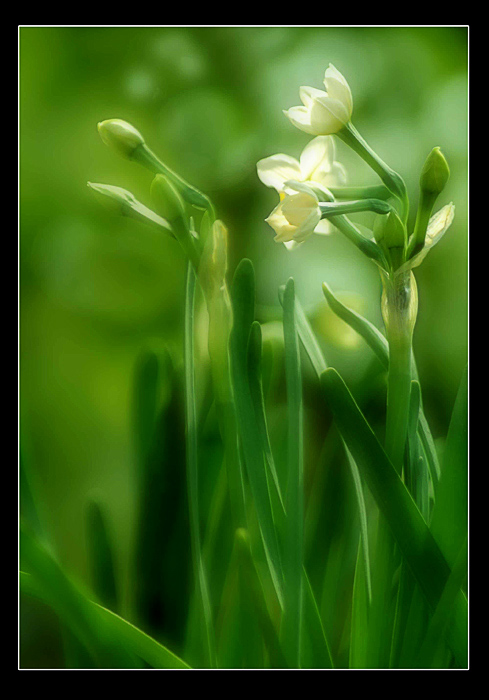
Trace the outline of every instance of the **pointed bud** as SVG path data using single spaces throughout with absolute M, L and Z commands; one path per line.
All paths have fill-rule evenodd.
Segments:
M 155 226 L 161 231 L 174 237 L 172 229 L 168 222 L 136 199 L 131 192 L 122 188 L 114 186 L 88 182 L 87 184 L 100 202 L 114 214 L 125 216 L 150 225 Z
M 449 180 L 450 172 L 448 164 L 439 147 L 435 147 L 428 156 L 421 171 L 420 182 L 421 191 L 428 194 L 437 195 L 441 193 Z
M 137 202 L 133 194 L 129 191 L 119 187 L 97 183 L 87 182 L 88 187 L 93 191 L 96 197 L 104 206 L 115 214 L 126 215 L 128 210 Z
M 407 257 L 411 258 L 418 254 L 424 247 L 427 228 L 430 220 L 437 197 L 443 190 L 449 178 L 450 173 L 448 165 L 446 160 L 438 147 L 435 147 L 431 152 L 427 158 L 422 169 L 420 177 L 420 194 L 414 231 L 409 243 Z
M 374 226 L 374 236 L 376 241 L 383 244 L 387 249 L 400 248 L 404 247 L 406 239 L 406 230 L 403 224 L 395 210 L 392 209 L 386 216 L 377 217 Z
M 127 122 L 119 119 L 110 119 L 98 123 L 97 127 L 100 135 L 104 143 L 113 148 L 121 155 L 125 158 L 132 158 L 135 149 L 145 143 L 144 139 L 137 129 Z
M 183 200 L 179 193 L 170 180 L 163 175 L 157 174 L 153 180 L 150 191 L 151 197 L 156 209 L 157 213 L 162 216 L 170 222 L 185 217 L 185 205 Z

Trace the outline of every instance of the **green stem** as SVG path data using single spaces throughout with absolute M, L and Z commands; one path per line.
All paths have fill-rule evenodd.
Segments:
M 209 197 L 188 183 L 180 176 L 163 163 L 144 143 L 135 149 L 131 159 L 135 161 L 155 174 L 164 174 L 176 186 L 185 200 L 196 207 L 202 209 L 208 210 L 213 221 L 216 217 L 213 205 Z
M 330 221 L 365 255 L 370 258 L 378 262 L 382 267 L 387 268 L 387 263 L 384 254 L 379 246 L 372 240 L 367 239 L 350 220 L 345 215 L 329 216 Z
M 401 475 L 408 427 L 412 371 L 412 335 L 417 313 L 417 290 L 414 276 L 409 272 L 389 278 L 383 277 L 382 309 L 389 345 L 389 358 L 385 447 L 386 451 L 397 471 Z
M 372 198 L 341 202 L 319 202 L 319 206 L 321 210 L 323 218 L 325 218 L 333 214 L 338 215 L 359 212 L 371 211 L 380 214 L 388 214 L 391 210 L 391 206 L 383 200 Z
M 328 188 L 336 200 L 337 199 L 344 199 L 349 200 L 371 198 L 386 200 L 390 198 L 392 194 L 388 188 L 383 185 L 375 185 L 373 186 L 329 187 Z
M 403 206 L 403 220 L 407 221 L 409 209 L 409 203 L 407 193 L 406 186 L 401 176 L 386 164 L 367 143 L 356 129 L 350 121 L 344 128 L 337 132 L 337 136 L 342 140 L 350 147 L 374 170 L 384 183 L 387 188 L 400 200 Z
M 418 253 L 424 246 L 428 224 L 432 213 L 437 196 L 437 194 L 428 194 L 421 192 L 420 195 L 414 230 L 408 245 L 406 259 L 409 259 Z
M 401 473 L 407 433 L 411 383 L 411 373 L 410 369 L 411 359 L 411 342 L 407 338 L 405 342 L 389 342 L 390 360 L 388 376 L 387 399 L 387 408 L 385 449 L 397 471 Z

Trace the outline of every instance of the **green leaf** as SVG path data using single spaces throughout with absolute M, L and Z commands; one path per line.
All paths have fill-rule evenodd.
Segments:
M 327 369 L 327 365 L 312 328 L 297 297 L 295 299 L 295 321 L 300 339 L 319 378 L 321 377 L 322 372 Z M 355 462 L 345 444 L 345 446 L 348 462 L 354 483 L 360 518 L 362 537 L 362 544 L 369 596 L 370 598 L 371 592 L 370 559 L 368 549 L 368 543 L 365 501 L 359 472 Z M 279 293 L 280 302 L 284 306 L 284 288 L 280 288 Z
M 301 623 L 300 646 L 300 668 L 307 669 L 331 669 L 334 667 L 329 646 L 324 630 L 319 610 L 307 573 L 304 568 L 303 572 L 302 593 L 302 608 Z
M 401 551 L 415 576 L 425 596 L 432 608 L 436 608 L 450 574 L 450 569 L 434 538 L 410 495 L 354 400 L 345 383 L 334 369 L 328 369 L 321 376 L 321 382 L 328 405 L 332 411 L 339 429 L 372 493 L 380 510 L 386 519 Z M 464 657 L 463 638 L 460 633 L 467 621 L 467 601 L 461 593 L 455 601 L 456 632 L 451 636 L 452 649 L 459 659 Z
M 325 297 L 333 312 L 361 336 L 377 356 L 381 362 L 386 368 L 388 367 L 389 349 L 387 340 L 383 334 L 370 322 L 359 314 L 346 306 L 335 296 L 327 284 L 323 282 L 322 288 Z
M 434 662 L 439 646 L 444 642 L 443 635 L 447 626 L 450 622 L 455 600 L 467 576 L 468 560 L 468 543 L 466 538 L 458 555 L 451 573 L 439 602 L 432 617 L 422 645 L 419 650 L 417 666 L 423 668 L 435 668 Z M 462 660 L 462 667 L 467 667 L 468 657 Z M 464 648 L 468 648 L 468 640 L 464 639 Z M 466 633 L 468 628 L 464 628 Z
M 295 316 L 298 333 L 302 343 L 310 359 L 314 369 L 319 377 L 327 367 L 323 354 L 318 343 L 314 332 L 310 324 L 298 299 L 296 297 L 295 304 Z M 283 305 L 285 287 L 279 287 L 279 295 L 280 303 Z
M 232 384 L 239 432 L 247 471 L 271 578 L 281 605 L 283 605 L 283 576 L 276 529 L 274 521 L 265 466 L 265 456 L 262 449 L 262 441 L 256 418 L 248 377 L 248 346 L 254 315 L 254 269 L 250 260 L 244 258 L 237 267 L 232 284 L 231 293 L 233 309 L 233 327 L 230 337 L 230 352 Z
M 429 522 L 429 475 L 425 461 L 423 458 L 421 442 L 418 431 L 420 412 L 421 414 L 421 401 L 420 386 L 418 381 L 412 380 L 411 384 L 409 418 L 408 423 L 408 434 L 409 472 L 407 481 L 408 487 L 416 503 L 426 522 Z
M 94 592 L 103 605 L 113 610 L 117 610 L 117 599 L 116 580 L 114 566 L 113 550 L 107 528 L 106 519 L 99 504 L 92 501 L 88 504 L 87 519 L 89 560 L 91 568 Z
M 349 668 L 354 669 L 362 669 L 367 668 L 368 660 L 368 626 L 369 594 L 365 566 L 365 559 L 362 553 L 362 547 L 360 542 L 359 545 L 354 579 L 352 602 L 352 614 L 350 640 L 349 663 Z
M 239 564 L 239 577 L 242 595 L 247 601 L 248 608 L 252 613 L 257 622 L 269 654 L 272 667 L 277 668 L 287 668 L 287 663 L 282 651 L 278 635 L 267 608 L 264 592 L 254 563 L 247 531 L 240 529 L 236 532 L 235 539 Z
M 467 473 L 468 449 L 468 369 L 466 368 L 462 378 L 453 411 L 443 456 L 441 478 L 437 490 L 431 525 L 431 530 L 448 562 L 453 565 L 467 535 L 468 521 L 468 477 Z
M 249 383 L 258 429 L 261 435 L 262 447 L 271 476 L 276 489 L 281 508 L 285 513 L 285 509 L 280 484 L 271 447 L 267 424 L 262 381 L 262 341 L 261 326 L 258 321 L 254 321 L 251 327 L 248 350 Z
M 29 570 L 20 572 L 21 592 L 40 598 L 47 604 L 52 607 L 71 631 L 84 645 L 96 661 L 99 668 L 141 668 L 140 658 L 155 668 L 190 668 L 187 664 L 162 645 L 157 642 L 140 630 L 110 611 L 91 601 L 86 593 L 68 577 L 55 559 L 38 540 L 22 528 L 20 541 L 22 566 Z
M 210 668 L 216 668 L 216 649 L 211 606 L 208 589 L 206 573 L 202 556 L 200 529 L 199 502 L 198 457 L 198 434 L 195 383 L 194 352 L 194 314 L 196 279 L 192 265 L 189 262 L 187 270 L 187 279 L 185 313 L 185 350 L 184 354 L 185 368 L 185 403 L 186 425 L 187 469 L 187 480 L 189 507 L 189 513 L 195 583 L 200 597 L 205 628 L 205 640 Z
M 387 339 L 372 323 L 340 302 L 326 283 L 323 283 L 323 292 L 333 312 L 360 335 L 379 359 L 383 366 L 387 369 L 389 364 L 389 349 Z M 420 406 L 418 432 L 426 455 L 430 472 L 433 482 L 437 481 L 440 475 L 440 468 L 437 453 L 429 426 L 423 411 L 421 398 Z M 417 370 L 413 360 L 413 376 L 417 379 Z
M 288 280 L 283 297 L 284 321 L 285 358 L 288 420 L 287 443 L 288 474 L 286 498 L 287 523 L 284 550 L 284 581 L 285 605 L 281 632 L 286 655 L 292 668 L 299 668 L 300 635 L 302 606 L 302 585 L 304 521 L 303 462 L 303 437 L 302 390 L 299 346 L 295 323 L 295 295 L 293 278 Z
M 368 600 L 370 602 L 372 595 L 371 570 L 368 538 L 367 521 L 367 515 L 364 494 L 360 474 L 357 466 L 347 446 L 343 442 L 348 462 L 354 483 L 359 512 L 362 550 L 364 565 L 363 574 L 367 588 Z

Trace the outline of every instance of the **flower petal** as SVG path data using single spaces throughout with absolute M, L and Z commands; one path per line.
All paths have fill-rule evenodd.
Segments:
M 329 97 L 320 97 L 315 99 L 310 109 L 309 121 L 312 132 L 319 135 L 327 135 L 336 133 L 348 123 L 350 116 L 345 107 L 340 101 Z
M 321 219 L 315 228 L 313 233 L 320 235 L 330 235 L 334 232 L 335 228 L 331 221 L 327 219 Z
M 293 235 L 297 227 L 290 224 L 283 214 L 282 209 L 283 202 L 280 202 L 265 220 L 273 229 L 276 232 L 275 241 L 288 241 L 293 239 Z
M 301 242 L 313 234 L 314 231 L 320 221 L 321 213 L 318 207 L 316 210 L 311 211 L 309 215 L 297 229 L 293 237 L 296 242 Z
M 285 241 L 283 242 L 286 248 L 290 251 L 295 250 L 300 246 L 302 245 L 303 241 L 302 242 L 298 242 L 294 240 L 290 241 Z
M 284 191 L 284 183 L 288 180 L 301 179 L 301 169 L 299 163 L 296 159 L 284 154 L 277 154 L 263 159 L 257 162 L 257 174 L 262 183 L 269 187 L 275 188 L 278 192 Z
M 329 171 L 333 163 L 335 153 L 334 142 L 332 136 L 317 136 L 308 143 L 302 152 L 300 158 L 300 166 L 303 180 L 316 179 L 312 174 L 319 168 Z
M 344 76 L 330 63 L 327 69 L 326 68 L 324 83 L 328 94 L 332 99 L 337 99 L 344 104 L 350 117 L 352 112 L 353 106 L 352 96 L 350 88 Z
M 307 108 L 311 106 L 314 100 L 320 97 L 327 97 L 327 93 L 325 91 L 317 89 L 313 87 L 307 86 L 301 86 L 299 90 L 300 99 Z
M 292 124 L 301 130 L 307 133 L 312 134 L 316 134 L 312 129 L 310 119 L 310 114 L 308 108 L 301 106 L 296 106 L 298 107 L 293 107 L 288 110 L 283 110 L 283 113 L 288 117 Z
M 299 193 L 304 193 L 315 199 L 317 204 L 318 198 L 311 186 L 311 182 L 305 182 L 294 180 L 289 180 L 284 183 L 285 188 L 292 194 Z
M 320 219 L 320 212 L 317 198 L 307 192 L 302 192 L 286 197 L 282 203 L 282 207 L 281 211 L 289 223 L 298 227 L 302 226 L 308 220 L 312 212 L 316 217 L 318 213 Z

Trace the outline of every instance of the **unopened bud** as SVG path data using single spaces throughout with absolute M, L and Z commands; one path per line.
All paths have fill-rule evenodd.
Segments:
M 374 227 L 374 236 L 377 242 L 381 242 L 387 249 L 400 248 L 404 247 L 406 240 L 406 230 L 395 210 L 392 209 L 386 216 L 377 217 Z
M 160 230 L 172 236 L 174 236 L 170 223 L 137 200 L 131 192 L 122 188 L 114 186 L 88 182 L 87 184 L 100 202 L 113 213 L 119 215 L 126 216 L 150 225 L 154 225 Z
M 115 186 L 88 182 L 87 185 L 94 193 L 97 198 L 104 206 L 115 214 L 126 215 L 128 209 L 137 203 L 137 201 L 131 192 L 122 188 Z
M 136 148 L 144 144 L 144 139 L 137 129 L 127 122 L 119 119 L 110 119 L 98 123 L 97 128 L 102 139 L 105 144 L 115 149 L 119 154 L 125 158 L 131 158 Z
M 441 193 L 449 180 L 450 172 L 448 164 L 439 147 L 434 147 L 425 162 L 420 175 L 420 187 L 422 192 L 437 195 Z

